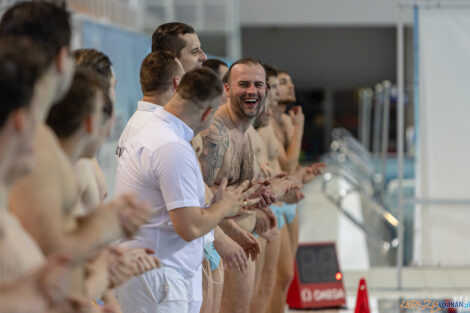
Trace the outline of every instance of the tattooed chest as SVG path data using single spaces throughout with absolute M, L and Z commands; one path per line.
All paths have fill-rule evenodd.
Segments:
M 227 151 L 223 169 L 219 175 L 220 179 L 227 177 L 229 185 L 237 185 L 241 183 L 246 180 L 250 180 L 254 178 L 254 158 L 251 141 L 248 139 L 243 140 L 231 139 L 230 142 L 229 148 Z

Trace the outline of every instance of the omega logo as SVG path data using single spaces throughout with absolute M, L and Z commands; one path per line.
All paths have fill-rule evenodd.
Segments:
M 344 291 L 341 289 L 337 289 L 337 288 L 321 290 L 319 289 L 314 289 L 313 291 L 307 288 L 303 288 L 301 291 L 301 298 L 304 303 L 315 301 L 324 301 L 324 300 L 328 301 L 341 299 L 345 297 Z

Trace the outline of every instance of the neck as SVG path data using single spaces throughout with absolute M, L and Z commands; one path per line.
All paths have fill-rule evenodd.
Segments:
M 174 97 L 165 105 L 164 110 L 170 113 L 185 123 L 188 127 L 192 129 L 194 136 L 199 132 L 199 125 L 197 122 L 197 114 L 187 105 L 185 105 L 186 101 L 178 96 Z
M 142 101 L 148 102 L 157 105 L 161 106 L 165 106 L 169 101 L 173 95 L 173 92 L 169 92 L 171 91 L 169 90 L 163 93 L 156 93 L 145 95 L 143 96 Z
M 80 136 L 79 136 L 75 134 L 68 138 L 59 138 L 59 143 L 61 147 L 64 152 L 68 157 L 73 164 L 74 164 L 81 158 L 84 148 L 85 144 L 84 140 L 80 140 Z
M 277 106 L 273 107 L 273 117 L 276 121 L 276 122 L 280 123 L 282 114 L 284 114 L 285 111 L 287 106 L 285 104 L 279 103 Z
M 35 88 L 33 100 L 31 106 L 35 111 L 40 121 L 45 121 L 49 112 L 51 105 L 55 102 L 56 92 L 57 78 L 52 71 L 54 69 L 49 69 L 37 83 Z
M 226 104 L 230 119 L 232 123 L 236 129 L 243 133 L 245 133 L 247 130 L 252 124 L 255 118 L 240 118 L 233 110 L 231 106 L 230 99 Z

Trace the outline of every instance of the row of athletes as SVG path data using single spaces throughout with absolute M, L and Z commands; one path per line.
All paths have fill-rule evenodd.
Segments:
M 97 163 L 92 158 L 112 127 L 115 79 L 109 59 L 102 53 L 91 50 L 75 51 L 73 60 L 69 55 L 70 29 L 67 11 L 50 4 L 32 2 L 15 5 L 6 12 L 0 23 L 0 55 L 1 87 L 5 103 L 1 115 L 1 139 L 3 148 L 0 156 L 2 188 L 0 255 L 1 312 L 80 312 L 120 310 L 110 289 L 115 289 L 123 312 L 198 312 L 201 305 L 201 272 L 197 264 L 202 261 L 202 251 L 206 251 L 203 312 L 276 312 L 283 309 L 287 287 L 291 274 L 297 234 L 292 235 L 281 223 L 290 216 L 285 209 L 272 206 L 273 201 L 296 202 L 301 198 L 300 185 L 312 179 L 323 165 L 300 168 L 297 163 L 304 118 L 298 109 L 285 116 L 276 104 L 280 95 L 275 91 L 277 74 L 270 75 L 255 59 L 242 59 L 231 67 L 224 86 L 229 100 L 225 101 L 222 84 L 213 72 L 196 68 L 206 59 L 193 29 L 177 22 L 160 26 L 154 34 L 153 51 L 142 63 L 141 83 L 144 96 L 120 141 L 116 192 L 133 191 L 105 204 L 106 188 Z M 202 173 L 187 147 L 188 142 L 201 130 L 203 135 L 194 137 L 193 144 L 201 162 Z M 108 305 L 101 308 L 90 306 L 87 299 L 103 298 Z M 109 243 L 124 236 L 132 239 L 117 247 L 110 247 Z M 274 145 L 276 137 L 273 128 L 286 139 Z M 290 181 L 285 174 L 277 175 L 281 167 L 289 169 Z M 258 115 L 259 133 L 250 126 Z M 258 172 L 263 173 L 263 181 L 244 181 L 254 179 Z M 267 98 L 266 72 L 272 89 Z M 225 271 L 218 262 L 219 254 L 226 263 Z M 253 229 L 265 239 L 255 239 L 251 233 Z M 168 134 L 158 146 L 161 130 Z M 151 127 L 164 127 L 156 132 L 149 132 Z M 215 227 L 214 241 L 208 233 Z M 239 213 L 241 217 L 224 219 Z M 209 186 L 204 194 L 204 181 Z M 222 271 L 226 278 L 220 283 Z M 147 123 L 156 118 L 159 123 Z
M 157 215 L 133 239 L 123 244 L 126 248 L 150 247 L 155 250 L 164 267 L 131 279 L 117 289 L 118 301 L 125 313 L 145 307 L 147 311 L 170 312 L 199 312 L 202 303 L 201 312 L 284 312 L 287 292 L 293 276 L 293 266 L 298 240 L 298 221 L 296 213 L 296 203 L 304 198 L 301 188 L 320 174 L 324 164 L 319 163 L 306 167 L 298 164 L 304 125 L 304 116 L 300 107 L 296 106 L 286 113 L 287 106 L 295 102 L 294 86 L 288 73 L 279 71 L 252 58 L 242 58 L 229 67 L 220 60 L 207 60 L 198 37 L 191 26 L 181 23 L 168 23 L 159 26 L 152 36 L 152 52 L 143 60 L 140 75 L 143 98 L 124 129 L 117 147 L 118 164 L 115 183 L 115 193 L 132 191 L 151 203 Z M 231 203 L 229 191 L 241 192 L 244 202 L 241 207 Z M 219 79 L 210 76 L 203 67 L 209 67 L 217 74 Z M 258 204 L 246 203 L 246 199 L 257 199 Z M 170 291 L 155 287 L 168 284 Z

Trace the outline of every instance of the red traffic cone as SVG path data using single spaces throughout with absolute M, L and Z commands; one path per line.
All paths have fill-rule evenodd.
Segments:
M 370 313 L 369 303 L 368 296 L 366 281 L 364 278 L 361 278 L 359 284 L 358 288 L 356 304 L 354 313 Z

